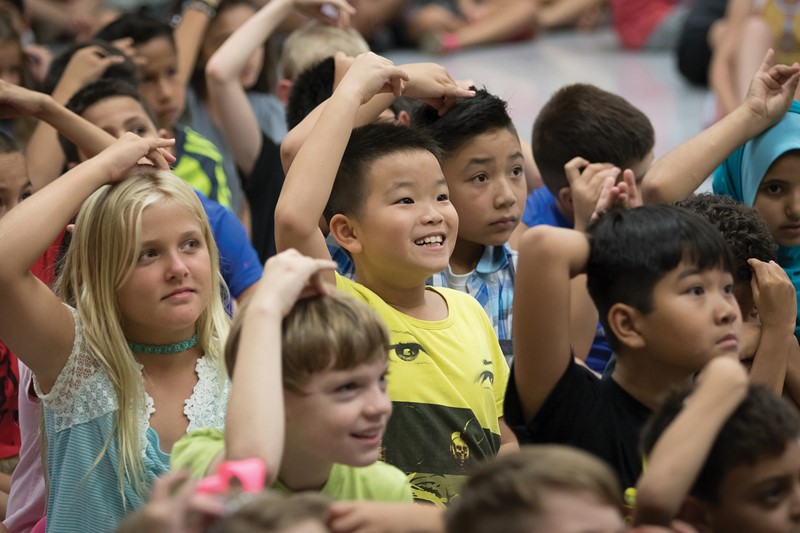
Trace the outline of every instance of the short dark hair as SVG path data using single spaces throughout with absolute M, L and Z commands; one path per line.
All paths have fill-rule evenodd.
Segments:
M 167 38 L 175 49 L 175 43 L 172 26 L 153 17 L 141 14 L 131 13 L 125 13 L 102 28 L 98 31 L 95 37 L 110 42 L 124 38 L 130 38 L 135 46 L 141 45 L 147 43 L 156 38 Z
M 507 130 L 516 136 L 517 132 L 507 111 L 507 102 L 483 89 L 470 88 L 476 92 L 475 97 L 462 99 L 455 103 L 444 115 L 439 116 L 436 109 L 428 105 L 418 106 L 411 111 L 411 127 L 423 128 L 435 139 L 442 151 L 445 160 L 464 145 L 479 135 L 501 129 Z
M 293 84 L 287 105 L 286 114 L 287 125 L 290 130 L 298 124 L 320 104 L 332 96 L 335 73 L 335 61 L 333 55 L 302 71 Z
M 762 386 L 751 384 L 744 400 L 723 425 L 689 494 L 714 505 L 718 502 L 720 485 L 727 474 L 735 467 L 743 464 L 752 465 L 765 458 L 777 457 L 785 451 L 788 443 L 796 441 L 800 435 L 800 414 L 783 400 Z M 650 454 L 658 439 L 679 414 L 693 389 L 686 386 L 669 394 L 653 414 L 642 431 L 642 447 L 645 454 Z
M 422 131 L 393 124 L 377 123 L 357 128 L 353 131 L 340 163 L 324 217 L 329 221 L 334 214 L 358 215 L 365 200 L 368 183 L 368 174 L 371 166 L 381 158 L 400 152 L 426 151 L 432 154 L 441 162 L 441 154 L 434 140 Z
M 137 101 L 143 108 L 152 122 L 156 124 L 155 116 L 150 108 L 142 98 L 135 86 L 124 80 L 107 78 L 95 81 L 85 86 L 73 95 L 65 107 L 78 115 L 83 115 L 88 108 L 101 101 L 114 97 L 128 97 Z M 59 132 L 58 140 L 66 157 L 67 163 L 75 163 L 80 162 L 77 147 Z
M 125 58 L 123 62 L 110 65 L 101 76 L 101 78 L 113 78 L 125 80 L 133 84 L 138 84 L 138 71 L 134 63 L 118 49 L 105 40 L 97 38 L 81 42 L 74 45 L 62 53 L 53 60 L 43 83 L 43 92 L 50 94 L 53 91 L 63 75 L 69 62 L 78 50 L 91 46 L 95 46 L 99 47 L 104 51 L 105 55 L 110 55 L 121 56 Z
M 559 190 L 569 185 L 564 172 L 564 165 L 574 157 L 580 156 L 592 163 L 612 163 L 622 168 L 633 164 L 646 157 L 654 147 L 654 132 L 651 122 L 642 112 L 621 97 L 588 84 L 573 84 L 562 88 L 554 94 L 541 110 L 534 123 L 532 138 L 532 149 L 544 183 L 554 195 L 558 195 Z
M 751 257 L 766 262 L 777 260 L 777 246 L 765 221 L 755 209 L 738 202 L 728 196 L 704 193 L 692 196 L 676 204 L 708 220 L 723 236 L 733 255 L 735 263 L 734 280 L 738 283 L 751 281 L 753 271 L 746 261 Z
M 619 342 L 608 324 L 608 313 L 612 305 L 623 302 L 645 313 L 653 310 L 653 288 L 666 274 L 678 266 L 683 259 L 702 270 L 720 268 L 733 274 L 733 258 L 721 234 L 706 220 L 682 208 L 668 205 L 655 205 L 626 210 L 614 210 L 605 215 L 589 228 L 590 254 L 586 268 L 588 289 L 597 309 L 612 349 L 619 349 Z
M 581 450 L 559 445 L 539 446 L 523 446 L 518 452 L 499 457 L 480 466 L 470 477 L 462 489 L 460 497 L 445 513 L 446 531 L 450 533 L 480 533 L 490 531 L 502 531 L 506 533 L 523 533 L 531 531 L 531 522 L 545 510 L 547 497 L 554 492 L 589 493 L 601 503 L 622 511 L 622 493 L 618 480 L 610 467 L 601 460 Z

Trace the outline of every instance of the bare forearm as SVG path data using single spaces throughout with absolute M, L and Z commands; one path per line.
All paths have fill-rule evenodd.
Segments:
M 787 368 L 784 392 L 799 410 L 800 408 L 800 346 L 795 342 L 790 351 L 787 358 Z
M 285 436 L 281 358 L 281 316 L 279 311 L 253 301 L 247 310 L 243 325 L 226 418 L 225 442 L 227 459 L 236 460 L 257 457 L 265 461 L 271 482 L 276 477 L 282 457 Z
M 650 455 L 647 469 L 637 485 L 637 506 L 635 524 L 662 525 L 668 526 L 678 511 L 706 458 L 722 426 L 747 393 L 747 379 L 738 362 L 730 360 L 714 361 L 716 376 L 707 375 L 706 383 L 700 385 L 682 411 L 657 441 Z
M 302 242 L 319 231 L 318 220 L 323 213 L 331 192 L 338 167 L 351 133 L 360 102 L 353 95 L 336 93 L 329 100 L 330 104 L 321 113 L 318 121 L 299 149 L 296 157 L 288 170 L 282 191 L 276 209 L 276 240 L 279 249 L 285 249 L 296 245 L 298 241 Z
M 87 157 L 93 157 L 112 144 L 115 140 L 113 136 L 82 117 L 67 109 L 51 98 L 47 98 L 38 117 L 42 121 L 46 122 L 58 131 L 78 147 Z
M 537 17 L 538 23 L 545 28 L 553 28 L 572 24 L 578 20 L 585 11 L 597 5 L 601 5 L 604 0 L 560 0 L 541 7 Z
M 646 203 L 672 203 L 686 198 L 729 156 L 731 152 L 767 127 L 768 123 L 741 105 L 731 113 L 715 124 L 688 141 L 681 144 L 659 159 L 647 173 L 642 184 L 642 193 Z
M 174 31 L 174 35 L 178 58 L 178 76 L 181 82 L 184 86 L 188 84 L 193 72 L 200 46 L 203 40 L 205 33 L 210 21 L 208 14 L 196 9 L 187 8 L 182 13 L 180 22 Z
M 788 357 L 796 346 L 797 342 L 793 334 L 793 330 L 785 331 L 786 328 L 772 328 L 763 326 L 759 343 L 749 375 L 752 382 L 765 386 L 778 396 L 782 395 L 786 378 Z

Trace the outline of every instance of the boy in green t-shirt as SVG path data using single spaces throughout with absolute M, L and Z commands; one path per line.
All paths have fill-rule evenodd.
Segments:
M 225 431 L 205 428 L 191 433 L 173 446 L 171 468 L 187 467 L 197 476 L 213 473 L 223 459 L 233 460 L 256 457 L 266 461 L 268 481 L 275 489 L 286 492 L 317 491 L 336 499 L 411 503 L 411 489 L 402 471 L 379 461 L 383 435 L 392 407 L 386 391 L 389 336 L 379 316 L 366 305 L 344 295 L 329 295 L 319 281 L 319 272 L 336 268 L 333 262 L 307 258 L 292 250 L 271 258 L 252 298 L 236 315 L 226 347 L 226 361 L 232 381 Z M 301 299 L 304 290 L 314 296 Z

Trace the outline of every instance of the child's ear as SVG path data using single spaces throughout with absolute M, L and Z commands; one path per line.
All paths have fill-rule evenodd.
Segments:
M 608 310 L 608 325 L 618 340 L 624 345 L 633 349 L 642 349 L 645 345 L 645 341 L 641 334 L 640 321 L 642 314 L 639 310 L 629 305 L 621 303 L 616 303 Z
M 710 511 L 707 504 L 692 495 L 686 497 L 677 517 L 678 519 L 687 523 L 694 527 L 700 533 L 711 533 L 713 530 L 710 523 L 709 516 Z
M 573 202 L 570 187 L 566 186 L 559 189 L 557 197 L 558 200 L 563 206 L 573 212 Z
M 359 253 L 362 251 L 362 246 L 359 240 L 357 225 L 354 221 L 345 215 L 341 214 L 336 214 L 331 219 L 329 225 L 330 232 L 340 246 L 352 254 Z
M 401 110 L 397 115 L 397 123 L 400 125 L 406 126 L 410 126 L 411 124 L 411 118 L 408 112 L 403 110 Z
M 276 92 L 279 100 L 284 106 L 288 105 L 289 98 L 293 84 L 292 80 L 286 79 L 279 80 L 276 88 Z

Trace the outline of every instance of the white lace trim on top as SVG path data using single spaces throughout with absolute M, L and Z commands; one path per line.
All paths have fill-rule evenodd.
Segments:
M 117 410 L 117 398 L 112 385 L 97 359 L 91 354 L 83 336 L 79 315 L 74 308 L 67 306 L 73 317 L 75 329 L 73 347 L 65 365 L 59 374 L 50 392 L 44 395 L 34 377 L 35 391 L 46 407 L 52 411 L 54 430 L 58 432 L 78 424 L 85 423 L 111 412 Z

